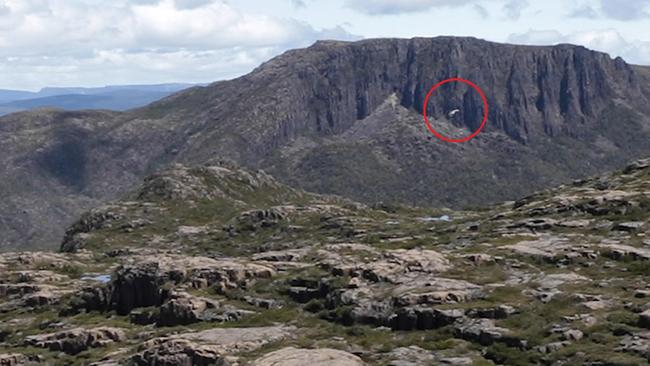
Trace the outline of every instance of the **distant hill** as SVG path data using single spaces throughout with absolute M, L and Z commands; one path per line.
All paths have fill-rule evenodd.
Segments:
M 141 85 L 108 86 L 95 88 L 86 88 L 76 87 L 64 88 L 52 87 L 44 88 L 37 92 L 6 90 L 0 90 L 0 115 L 39 108 L 58 108 L 68 110 L 99 109 L 105 109 L 121 111 L 143 106 L 150 103 L 192 86 L 192 84 L 175 83 L 175 84 Z

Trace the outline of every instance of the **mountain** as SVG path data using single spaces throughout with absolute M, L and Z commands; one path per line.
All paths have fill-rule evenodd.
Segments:
M 337 194 L 368 203 L 377 201 L 457 208 L 519 198 L 532 191 L 623 166 L 626 161 L 650 154 L 650 75 L 647 68 L 629 65 L 621 59 L 573 45 L 540 47 L 499 44 L 471 38 L 438 37 L 434 38 L 364 40 L 357 42 L 321 41 L 305 49 L 290 51 L 273 59 L 243 77 L 185 90 L 138 109 L 122 113 L 98 111 L 63 112 L 43 110 L 11 115 L 0 119 L 0 146 L 4 152 L 1 189 L 5 198 L 0 205 L 1 244 L 5 247 L 54 246 L 63 234 L 62 227 L 85 209 L 127 193 L 143 177 L 173 163 L 204 164 L 216 158 L 230 160 L 250 169 L 263 169 L 287 184 L 319 193 Z M 425 129 L 421 106 L 430 87 L 448 77 L 463 77 L 481 86 L 490 104 L 488 125 L 478 137 L 466 144 L 449 144 L 438 140 Z M 484 108 L 476 92 L 458 86 L 447 89 L 431 100 L 427 113 L 438 130 L 468 135 L 478 124 Z M 458 118 L 449 121 L 447 117 L 452 109 L 458 109 Z
M 33 98 L 36 93 L 27 91 L 9 90 L 5 89 L 0 89 L 0 102 L 3 103 L 12 101 L 17 100 Z
M 6 90 L 0 90 L 0 115 L 44 107 L 57 108 L 68 110 L 97 109 L 105 109 L 121 111 L 143 106 L 174 93 L 192 86 L 192 84 L 178 84 L 140 85 L 110 86 L 95 88 L 44 88 L 37 92 L 26 92 Z
M 0 362 L 10 365 L 128 365 L 169 366 L 199 365 L 298 366 L 309 364 L 350 366 L 379 365 L 649 365 L 649 319 L 647 274 L 650 257 L 650 158 L 631 163 L 622 170 L 534 193 L 519 200 L 473 210 L 457 211 L 377 204 L 369 206 L 340 198 L 315 194 L 286 186 L 262 171 L 250 171 L 223 161 L 194 167 L 175 164 L 146 178 L 124 198 L 90 210 L 69 227 L 59 251 L 0 253 Z

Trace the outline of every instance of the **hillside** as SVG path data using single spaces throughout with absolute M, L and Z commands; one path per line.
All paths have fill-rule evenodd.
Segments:
M 383 39 L 352 42 L 321 41 L 306 49 L 290 51 L 273 59 L 243 77 L 183 91 L 148 106 L 124 113 L 39 111 L 0 118 L 0 147 L 6 152 L 0 186 L 6 197 L 0 208 L 3 247 L 51 247 L 63 234 L 60 228 L 71 222 L 82 210 L 125 194 L 146 175 L 174 163 L 203 164 L 218 156 L 251 169 L 263 169 L 287 184 L 320 193 L 338 194 L 367 203 L 375 202 L 416 204 L 420 206 L 462 208 L 518 198 L 538 189 L 624 166 L 624 162 L 650 154 L 649 121 L 650 78 L 647 69 L 629 65 L 620 59 L 572 45 L 538 47 L 498 44 L 471 38 L 442 37 L 427 39 Z M 422 103 L 429 88 L 440 80 L 457 75 L 472 80 L 485 91 L 491 108 L 486 131 L 467 144 L 451 145 L 438 140 L 427 131 L 421 116 Z M 431 101 L 428 115 L 440 129 L 461 135 L 475 128 L 483 109 L 474 92 L 459 87 L 449 89 Z M 450 121 L 446 116 L 451 109 L 459 109 L 458 118 Z
M 177 165 L 149 177 L 125 199 L 90 210 L 69 227 L 60 252 L 7 253 L 0 255 L 0 362 L 11 365 L 138 365 L 159 366 L 208 365 L 301 366 L 309 363 L 340 366 L 437 364 L 444 365 L 649 365 L 648 337 L 649 321 L 647 275 L 649 259 L 650 158 L 615 173 L 574 182 L 477 211 L 434 210 L 384 205 L 368 206 L 335 197 L 312 194 L 283 185 L 266 173 L 249 171 L 224 162 L 192 167 Z

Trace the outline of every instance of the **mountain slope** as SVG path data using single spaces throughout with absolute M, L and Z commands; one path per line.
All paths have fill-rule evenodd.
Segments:
M 88 112 L 38 112 L 15 115 L 0 120 L 0 135 L 3 151 L 8 151 L 6 175 L 19 173 L 42 190 L 14 185 L 0 211 L 4 226 L 3 245 L 24 246 L 26 219 L 15 216 L 15 207 L 30 207 L 25 197 L 44 198 L 48 217 L 65 224 L 73 218 L 68 213 L 94 202 L 118 197 L 147 174 L 173 163 L 201 164 L 216 158 L 233 160 L 246 167 L 265 170 L 287 183 L 319 192 L 342 194 L 364 202 L 383 201 L 423 205 L 460 207 L 517 198 L 537 189 L 621 166 L 628 160 L 650 154 L 649 101 L 650 78 L 645 68 L 628 65 L 623 60 L 575 46 L 531 47 L 498 44 L 470 38 L 443 37 L 428 39 L 387 39 L 352 42 L 321 41 L 306 49 L 289 51 L 240 78 L 186 90 L 137 110 L 116 114 Z M 467 144 L 451 145 L 437 140 L 425 128 L 421 114 L 422 103 L 429 88 L 441 79 L 458 76 L 472 80 L 485 91 L 491 107 L 486 131 Z M 438 127 L 451 133 L 467 133 L 478 125 L 483 107 L 476 94 L 464 87 L 451 87 L 432 100 L 427 113 Z M 32 227 L 30 244 L 45 245 L 63 233 Z M 66 159 L 68 141 L 79 163 L 64 169 L 57 163 Z M 50 204 L 57 192 L 67 192 L 69 203 Z M 40 220 L 45 212 L 26 213 L 30 220 Z M 459 109 L 458 118 L 450 120 L 446 117 L 452 109 Z

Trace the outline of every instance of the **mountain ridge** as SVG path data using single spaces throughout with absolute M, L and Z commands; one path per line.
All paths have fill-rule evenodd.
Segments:
M 173 163 L 200 164 L 215 158 L 229 159 L 251 169 L 264 169 L 286 183 L 320 193 L 339 194 L 366 202 L 386 201 L 421 205 L 462 207 L 518 198 L 534 190 L 620 167 L 627 161 L 650 154 L 650 103 L 646 92 L 650 86 L 649 69 L 626 64 L 623 60 L 577 46 L 529 46 L 503 45 L 470 38 L 441 37 L 410 39 L 379 39 L 354 42 L 319 42 L 306 49 L 289 51 L 261 65 L 248 75 L 180 92 L 144 107 L 122 113 L 74 112 L 35 112 L 0 118 L 1 144 L 8 153 L 5 172 L 45 187 L 45 192 L 29 190 L 16 182 L 3 187 L 9 200 L 0 211 L 7 234 L 3 246 L 23 240 L 30 221 L 42 218 L 43 212 L 28 213 L 26 217 L 13 215 L 15 207 L 26 207 L 25 197 L 42 198 L 52 223 L 47 229 L 31 228 L 32 242 L 40 245 L 62 235 L 61 226 L 89 205 L 119 197 L 143 177 Z M 485 91 L 490 102 L 490 118 L 484 132 L 468 144 L 450 145 L 437 141 L 423 126 L 421 104 L 428 89 L 440 79 L 459 75 L 473 80 Z M 471 91 L 454 87 L 432 102 L 427 114 L 445 129 L 458 132 L 474 127 L 483 108 Z M 363 123 L 385 127 L 377 133 L 350 130 Z M 449 121 L 445 116 L 451 107 L 460 107 L 459 120 Z M 80 157 L 61 171 L 59 162 L 69 154 Z M 65 196 L 67 203 L 51 204 L 52 191 Z M 395 98 L 395 108 L 381 108 Z

